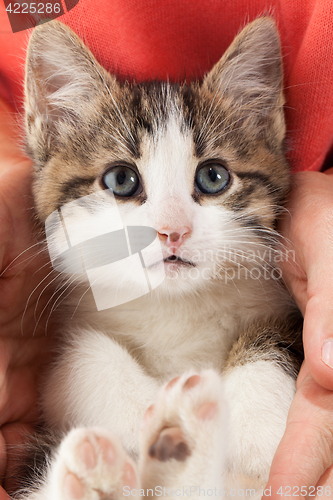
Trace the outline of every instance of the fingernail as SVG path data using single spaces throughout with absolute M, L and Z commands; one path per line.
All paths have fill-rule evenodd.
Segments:
M 322 361 L 328 366 L 333 369 L 333 340 L 328 340 L 324 342 L 322 348 Z

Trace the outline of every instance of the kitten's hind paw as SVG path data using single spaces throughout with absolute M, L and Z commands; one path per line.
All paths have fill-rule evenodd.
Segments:
M 151 488 L 158 486 L 163 486 L 173 487 L 210 484 L 215 480 L 218 487 L 221 482 L 222 472 L 225 449 L 226 419 L 226 408 L 223 392 L 223 383 L 220 376 L 212 370 L 207 370 L 199 374 L 187 374 L 172 380 L 159 392 L 156 402 L 147 411 L 142 424 L 140 455 L 141 453 L 140 472 L 142 487 Z
M 123 496 L 123 489 L 126 485 L 131 489 L 135 487 L 137 483 L 135 464 L 126 454 L 118 438 L 111 433 L 101 429 L 83 429 L 73 429 L 63 441 L 59 449 L 55 462 L 51 468 L 50 481 L 48 490 L 52 500 L 115 500 Z

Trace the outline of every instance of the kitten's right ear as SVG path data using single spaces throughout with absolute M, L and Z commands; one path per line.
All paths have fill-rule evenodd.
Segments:
M 97 101 L 101 103 L 101 96 L 108 93 L 117 85 L 116 81 L 96 60 L 92 54 L 72 30 L 58 21 L 52 21 L 35 28 L 29 41 L 26 64 L 25 91 L 25 111 L 28 146 L 33 157 L 38 156 L 36 149 L 43 150 L 46 156 L 57 141 L 61 141 L 61 135 L 64 131 L 64 124 L 75 126 L 83 120 L 89 120 L 89 113 L 96 111 Z
M 203 82 L 203 89 L 215 95 L 220 94 L 229 100 L 236 108 L 236 112 L 242 120 L 246 120 L 246 129 L 268 134 L 273 143 L 281 144 L 285 134 L 283 110 L 284 99 L 283 94 L 283 75 L 281 49 L 278 31 L 274 20 L 268 16 L 256 20 L 249 24 L 239 33 L 223 56 L 206 76 Z

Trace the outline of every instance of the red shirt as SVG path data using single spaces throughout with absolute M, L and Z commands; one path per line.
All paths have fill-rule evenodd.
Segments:
M 120 77 L 141 81 L 159 78 L 177 80 L 201 77 L 221 56 L 239 30 L 249 21 L 268 13 L 275 18 L 280 32 L 285 71 L 286 115 L 288 132 L 289 158 L 294 170 L 320 170 L 333 144 L 333 2 L 328 0 L 135 0 L 80 0 L 77 6 L 58 19 L 70 26 L 86 43 L 103 66 Z M 25 51 L 29 35 L 29 30 L 12 34 L 4 3 L 0 0 L 0 95 L 21 111 Z

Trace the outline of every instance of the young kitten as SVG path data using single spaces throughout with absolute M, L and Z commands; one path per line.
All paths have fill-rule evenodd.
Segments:
M 53 21 L 34 29 L 29 44 L 26 71 L 26 122 L 28 150 L 37 170 L 34 188 L 38 218 L 45 226 L 50 255 L 61 281 L 59 322 L 62 341 L 61 352 L 43 391 L 44 416 L 48 427 L 65 436 L 51 459 L 43 481 L 28 497 L 43 500 L 93 500 L 133 495 L 133 487 L 142 495 L 161 496 L 164 487 L 179 496 L 201 497 L 210 488 L 227 493 L 253 487 L 258 497 L 267 480 L 271 461 L 285 427 L 287 413 L 295 391 L 295 377 L 301 361 L 300 328 L 296 307 L 278 279 L 282 248 L 274 228 L 276 218 L 289 187 L 289 171 L 284 155 L 283 79 L 279 39 L 273 19 L 260 18 L 247 26 L 201 83 L 181 84 L 155 82 L 145 85 L 120 83 L 100 66 L 92 54 L 69 28 Z

